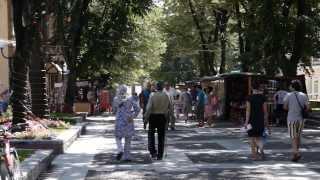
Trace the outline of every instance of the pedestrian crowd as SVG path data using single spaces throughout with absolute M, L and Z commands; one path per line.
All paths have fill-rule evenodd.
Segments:
M 194 85 L 189 89 L 185 86 L 175 89 L 167 82 L 159 82 L 155 84 L 148 83 L 138 96 L 134 94 L 130 97 L 127 96 L 127 89 L 125 85 L 121 85 L 118 87 L 116 95 L 113 101 L 113 110 L 116 114 L 115 133 L 117 147 L 118 151 L 117 158 L 119 160 L 130 161 L 130 148 L 131 140 L 134 135 L 134 127 L 133 119 L 136 118 L 142 108 L 144 129 L 148 129 L 148 148 L 152 158 L 160 160 L 163 158 L 165 143 L 165 133 L 167 129 L 175 130 L 175 123 L 177 119 L 183 119 L 187 123 L 192 118 L 196 118 L 200 127 L 204 126 L 204 123 L 207 122 L 209 126 L 213 125 L 214 110 L 217 106 L 218 102 L 217 98 L 213 92 L 213 88 L 209 88 L 203 91 L 200 85 Z M 158 149 L 155 148 L 155 132 L 158 136 Z M 122 143 L 122 139 L 124 139 L 124 146 Z
M 115 133 L 117 147 L 118 151 L 117 156 L 117 160 L 131 161 L 130 152 L 131 141 L 134 134 L 134 126 L 133 119 L 137 117 L 142 108 L 144 129 L 148 129 L 148 149 L 152 158 L 159 160 L 163 159 L 165 153 L 166 129 L 176 130 L 175 123 L 177 119 L 182 119 L 187 123 L 192 119 L 197 121 L 199 127 L 209 126 L 213 126 L 217 118 L 221 114 L 220 99 L 217 90 L 210 86 L 203 89 L 200 85 L 194 85 L 189 88 L 185 86 L 175 89 L 168 83 L 157 82 L 156 84 L 148 83 L 139 95 L 135 94 L 129 98 L 127 95 L 127 88 L 123 85 L 119 86 L 113 102 L 113 109 L 116 114 Z M 299 150 L 301 142 L 300 136 L 304 125 L 304 119 L 309 108 L 307 95 L 301 92 L 301 83 L 298 81 L 292 81 L 290 88 L 290 93 L 283 90 L 284 88 L 280 87 L 274 96 L 274 101 L 276 106 L 274 115 L 278 123 L 283 122 L 283 118 L 286 118 L 289 134 L 292 140 L 292 161 L 297 162 L 301 157 Z M 269 116 L 267 108 L 266 98 L 259 84 L 252 84 L 251 95 L 247 98 L 244 128 L 248 134 L 253 160 L 265 159 L 264 148 L 264 139 L 271 131 L 268 120 Z M 155 147 L 155 133 L 157 133 L 158 141 L 158 148 Z M 122 145 L 122 139 L 124 139 L 124 145 Z

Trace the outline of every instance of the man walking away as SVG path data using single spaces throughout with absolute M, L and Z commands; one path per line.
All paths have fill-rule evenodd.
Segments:
M 148 142 L 148 148 L 152 158 L 157 158 L 157 160 L 162 160 L 164 151 L 165 135 L 166 126 L 168 118 L 168 112 L 171 110 L 172 106 L 168 96 L 163 92 L 163 88 L 161 83 L 159 81 L 157 84 L 157 92 L 153 93 L 150 97 L 149 101 L 147 105 L 145 116 L 149 121 Z M 156 151 L 155 146 L 155 131 L 157 128 L 158 138 L 158 151 Z
M 302 92 L 300 92 L 301 90 L 301 85 L 300 81 L 296 80 L 295 80 L 291 82 L 291 87 L 292 92 L 287 94 L 284 99 L 284 109 L 288 110 L 287 120 L 289 133 L 292 140 L 292 145 L 293 155 L 291 160 L 296 163 L 301 157 L 299 150 L 299 148 L 301 143 L 300 135 L 301 137 L 302 130 L 304 126 L 304 120 L 302 112 L 305 111 L 309 110 L 309 107 L 307 95 Z
M 146 111 L 146 107 L 151 93 L 151 84 L 152 83 L 148 82 L 145 89 L 139 94 L 139 97 L 140 107 L 143 111 L 143 117 L 144 129 L 146 129 L 147 122 L 145 117 L 144 115 Z

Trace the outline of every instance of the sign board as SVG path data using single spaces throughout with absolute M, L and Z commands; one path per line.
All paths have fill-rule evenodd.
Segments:
M 76 82 L 77 87 L 82 87 L 89 86 L 89 82 L 87 81 L 78 81 L 80 82 Z
M 54 86 L 55 88 L 59 88 L 63 86 L 63 83 L 55 83 Z

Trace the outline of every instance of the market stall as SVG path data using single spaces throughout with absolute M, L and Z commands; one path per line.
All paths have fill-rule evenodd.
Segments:
M 305 83 L 304 76 L 298 76 L 290 78 L 288 77 L 271 77 L 263 75 L 251 73 L 229 73 L 211 77 L 205 77 L 201 79 L 201 83 L 203 87 L 211 86 L 218 95 L 219 99 L 219 106 L 221 109 L 221 113 L 220 118 L 225 120 L 229 120 L 234 122 L 239 125 L 245 121 L 246 100 L 251 93 L 252 84 L 257 83 L 261 85 L 261 87 L 264 91 L 264 93 L 267 98 L 268 111 L 270 115 L 270 121 L 272 116 L 274 108 L 274 104 L 273 97 L 277 89 L 280 85 L 284 87 L 288 90 L 288 86 L 293 79 L 298 79 L 302 82 L 304 91 L 305 93 Z

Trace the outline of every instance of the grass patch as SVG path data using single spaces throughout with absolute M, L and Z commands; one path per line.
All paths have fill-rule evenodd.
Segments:
M 54 113 L 50 113 L 50 116 L 53 117 L 74 117 L 74 115 L 69 113 L 60 113 L 56 112 Z
M 19 149 L 17 150 L 19 158 L 21 162 L 25 160 L 27 158 L 31 156 L 34 152 L 34 150 L 27 150 L 23 149 Z
M 50 115 L 51 119 L 56 119 L 64 121 L 65 123 L 69 123 L 69 124 L 73 125 L 77 123 L 76 119 L 73 117 L 76 117 L 72 114 L 64 113 L 51 113 Z

